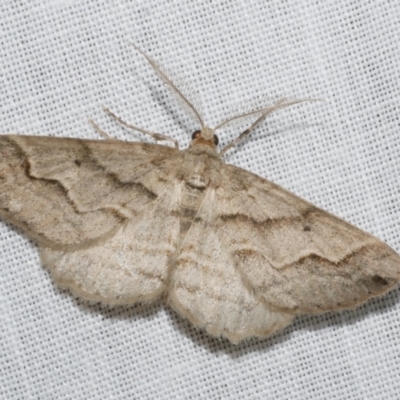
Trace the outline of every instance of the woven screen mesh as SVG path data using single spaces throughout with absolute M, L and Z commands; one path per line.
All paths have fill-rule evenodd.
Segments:
M 130 40 L 188 82 L 202 94 L 206 121 L 210 126 L 219 122 L 237 105 L 258 97 L 321 98 L 324 102 L 310 103 L 277 112 L 225 157 L 226 161 L 268 178 L 323 208 L 376 235 L 400 253 L 400 136 L 399 131 L 400 75 L 400 2 L 325 1 L 169 2 L 142 1 L 6 1 L 0 3 L 0 97 L 1 133 L 12 133 L 93 138 L 99 137 L 87 122 L 90 117 L 117 139 L 149 140 L 120 127 L 101 111 L 104 104 L 132 124 L 177 138 L 184 149 L 197 126 L 182 112 L 142 57 L 129 45 Z M 86 304 L 54 286 L 47 271 L 41 266 L 36 246 L 11 225 L 0 224 L 0 398 L 9 399 L 238 399 L 242 398 L 261 399 L 400 399 L 400 298 L 398 289 L 353 311 L 300 318 L 282 332 L 267 340 L 251 340 L 236 346 L 205 334 L 164 306 L 163 302 L 111 309 Z M 223 144 L 234 138 L 235 132 L 230 131 L 220 138 Z

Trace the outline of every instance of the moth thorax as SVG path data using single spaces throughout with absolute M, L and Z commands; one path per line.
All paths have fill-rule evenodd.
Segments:
M 209 140 L 213 139 L 214 135 L 214 133 L 213 129 L 207 127 L 203 127 L 201 130 L 201 137 L 205 139 L 205 140 Z

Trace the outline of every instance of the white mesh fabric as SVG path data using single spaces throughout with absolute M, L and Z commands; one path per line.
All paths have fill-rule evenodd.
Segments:
M 143 58 L 128 44 L 130 40 L 201 92 L 206 122 L 217 125 L 234 105 L 261 95 L 323 98 L 324 102 L 305 104 L 275 113 L 246 140 L 226 155 L 226 160 L 269 179 L 385 240 L 400 253 L 400 160 L 399 108 L 400 100 L 400 2 L 326 1 L 170 2 L 142 1 L 1 1 L 0 6 L 0 99 L 1 133 L 13 133 L 98 138 L 86 119 L 92 117 L 110 134 L 121 139 L 148 140 L 136 133 L 129 133 L 107 117 L 100 108 L 105 104 L 130 123 L 177 138 L 185 148 L 196 125 L 180 110 Z M 400 293 L 398 289 L 354 311 L 299 318 L 286 330 L 265 341 L 253 340 L 236 346 L 207 336 L 164 306 L 162 302 L 128 308 L 109 309 L 86 304 L 54 286 L 40 263 L 36 247 L 18 230 L 1 222 L 0 235 L 0 398 L 9 399 L 240 399 L 396 399 L 400 398 Z M 233 134 L 219 137 L 225 144 Z

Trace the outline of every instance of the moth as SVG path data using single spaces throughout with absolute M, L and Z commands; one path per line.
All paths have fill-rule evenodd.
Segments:
M 233 343 L 252 337 L 266 337 L 288 325 L 297 314 L 312 314 L 354 308 L 372 297 L 384 294 L 397 285 L 400 278 L 400 257 L 383 242 L 261 177 L 223 161 L 223 154 L 246 136 L 273 111 L 299 103 L 283 99 L 272 105 L 259 107 L 223 122 L 212 129 L 206 126 L 200 111 L 198 96 L 184 84 L 180 85 L 150 57 L 136 47 L 183 106 L 199 124 L 188 149 L 181 151 L 174 139 L 126 124 L 110 111 L 105 110 L 123 124 L 158 140 L 171 140 L 176 146 L 109 140 L 93 140 L 11 135 L 0 135 L 0 216 L 23 230 L 38 243 L 43 264 L 48 268 L 54 281 L 85 300 L 112 305 L 127 305 L 139 302 L 150 302 L 162 296 L 180 314 L 213 336 L 227 338 Z M 219 151 L 216 132 L 226 125 L 245 122 L 248 126 L 238 138 Z

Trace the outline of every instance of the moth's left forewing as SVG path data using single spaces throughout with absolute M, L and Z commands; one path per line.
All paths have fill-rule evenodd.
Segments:
M 273 309 L 297 314 L 306 313 L 315 313 L 355 307 L 370 298 L 385 293 L 397 285 L 400 279 L 400 257 L 388 246 L 377 238 L 318 208 L 274 184 L 247 171 L 228 165 L 222 172 L 225 177 L 223 186 L 217 191 L 215 204 L 218 208 L 218 218 L 224 220 L 225 226 L 222 241 L 231 248 L 245 284 Z
M 104 237 L 117 229 L 122 217 L 100 207 L 88 208 L 86 202 L 98 196 L 79 196 L 76 202 L 72 200 L 68 191 L 57 178 L 57 174 L 62 176 L 67 185 L 73 181 L 75 169 L 79 169 L 79 162 L 71 153 L 78 153 L 82 150 L 79 141 L 70 140 L 68 146 L 64 146 L 64 139 L 59 139 L 44 137 L 9 136 L 0 136 L 0 213 L 1 217 L 22 228 L 29 236 L 46 245 L 60 247 L 74 247 L 96 240 L 100 237 Z M 87 186 L 84 193 L 88 194 L 94 188 Z M 78 173 L 75 178 L 79 181 Z M 83 203 L 78 200 L 83 198 Z

